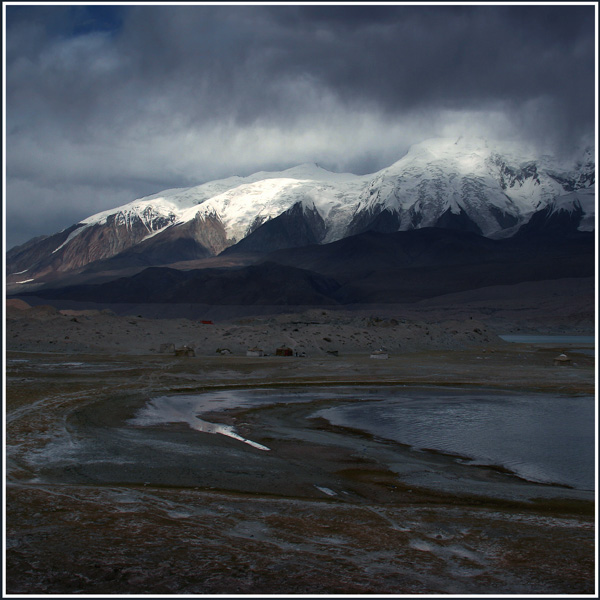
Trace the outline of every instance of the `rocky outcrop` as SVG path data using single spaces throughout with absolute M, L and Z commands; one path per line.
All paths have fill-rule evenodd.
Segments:
M 150 235 L 168 225 L 170 220 L 160 216 L 148 223 L 136 215 L 125 220 L 120 213 L 107 216 L 105 223 L 89 225 L 79 223 L 57 234 L 43 238 L 39 243 L 30 243 L 10 250 L 7 254 L 7 274 L 24 275 L 25 279 L 42 276 L 50 272 L 69 272 L 76 271 L 92 263 L 113 257 L 138 244 Z M 20 269 L 27 269 L 23 273 Z

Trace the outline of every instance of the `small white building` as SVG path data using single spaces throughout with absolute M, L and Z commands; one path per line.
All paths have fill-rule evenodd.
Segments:
M 388 359 L 389 355 L 386 351 L 382 350 L 378 350 L 371 353 L 370 358 L 375 359 Z
M 246 355 L 246 356 L 251 357 L 260 357 L 264 356 L 264 353 L 262 349 L 255 347 L 247 350 Z

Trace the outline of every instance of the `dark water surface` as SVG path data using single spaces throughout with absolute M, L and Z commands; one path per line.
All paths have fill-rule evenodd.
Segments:
M 336 405 L 310 413 L 308 417 L 323 417 L 335 425 L 354 428 L 422 450 L 429 449 L 463 457 L 468 464 L 501 466 L 530 481 L 566 485 L 583 490 L 595 490 L 595 400 L 593 396 L 563 396 L 554 394 L 501 392 L 490 390 L 477 391 L 455 388 L 396 386 L 370 387 L 268 390 L 233 390 L 195 395 L 157 397 L 147 403 L 129 423 L 140 426 L 172 422 L 187 422 L 192 428 L 201 430 L 199 416 L 206 412 L 231 408 L 325 400 Z
M 467 462 L 474 464 L 503 466 L 529 481 L 561 484 L 584 490 L 593 490 L 595 486 L 595 402 L 592 396 L 574 397 L 540 394 L 516 394 L 487 392 L 477 393 L 464 391 L 408 389 L 404 390 L 382 390 L 378 401 L 370 400 L 355 404 L 344 404 L 319 411 L 316 415 L 325 418 L 335 425 L 357 428 L 420 449 L 432 449 L 445 453 L 468 457 Z
M 505 341 L 509 342 L 520 343 L 543 344 L 570 344 L 595 345 L 595 336 L 573 335 L 549 335 L 527 334 L 508 334 L 498 336 Z

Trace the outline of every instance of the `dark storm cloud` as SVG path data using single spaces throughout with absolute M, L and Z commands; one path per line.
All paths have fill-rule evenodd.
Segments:
M 594 101 L 594 7 L 537 6 L 460 6 L 385 7 L 378 10 L 367 7 L 349 7 L 343 13 L 333 6 L 323 7 L 297 7 L 287 22 L 280 20 L 282 35 L 289 39 L 286 50 L 276 55 L 268 67 L 271 74 L 293 71 L 296 75 L 307 73 L 317 84 L 335 92 L 339 98 L 366 102 L 393 115 L 409 110 L 432 108 L 468 108 L 497 105 L 504 102 L 513 109 L 532 99 L 546 97 L 551 99 L 558 114 L 577 115 L 581 127 L 591 127 Z M 278 8 L 272 8 L 269 13 L 276 14 Z
M 88 124 L 95 116 L 119 126 L 122 119 L 128 120 L 133 112 L 158 118 L 161 101 L 184 118 L 200 123 L 208 118 L 228 117 L 244 124 L 259 119 L 283 123 L 312 108 L 301 93 L 331 94 L 341 105 L 367 108 L 394 116 L 412 110 L 478 108 L 506 103 L 513 110 L 532 99 L 549 98 L 556 113 L 579 116 L 572 125 L 590 127 L 594 100 L 594 12 L 592 6 L 483 6 L 392 6 L 378 7 L 308 6 L 145 6 L 129 7 L 122 17 L 113 11 L 103 19 L 80 8 L 72 11 L 57 6 L 74 35 L 89 27 L 78 49 L 75 37 L 49 67 L 30 80 L 8 88 L 9 100 L 40 97 L 52 116 L 75 128 Z M 102 32 L 112 25 L 120 31 L 109 45 Z M 113 52 L 113 64 L 101 69 L 102 52 Z M 50 43 L 38 55 L 59 50 Z M 58 19 L 47 19 L 55 29 Z M 44 16 L 52 11 L 47 7 L 41 8 Z
M 304 78 L 316 88 L 334 94 L 340 102 L 365 103 L 392 115 L 410 109 L 428 107 L 463 108 L 503 102 L 517 103 L 544 96 L 552 97 L 558 107 L 581 109 L 594 106 L 594 10 L 592 6 L 427 6 L 345 7 L 334 6 L 286 7 L 179 7 L 175 13 L 171 7 L 145 7 L 134 10 L 121 46 L 135 61 L 137 75 L 145 85 L 183 85 L 187 91 L 209 92 L 198 105 L 198 115 L 205 111 L 233 111 L 236 118 L 288 118 L 294 107 L 286 103 L 285 84 Z M 573 95 L 574 85 L 581 91 Z
M 62 212 L 65 226 L 92 213 L 168 187 L 192 185 L 213 178 L 287 166 L 313 160 L 333 169 L 372 172 L 400 158 L 410 144 L 431 136 L 467 134 L 520 138 L 554 148 L 569 148 L 594 131 L 595 18 L 594 5 L 468 6 L 221 5 L 37 6 L 7 6 L 6 56 L 8 218 L 23 219 L 31 202 L 45 215 L 42 224 Z

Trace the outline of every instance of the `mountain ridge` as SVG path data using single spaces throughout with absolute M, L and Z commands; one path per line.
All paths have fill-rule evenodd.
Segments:
M 106 260 L 152 265 L 246 251 L 267 253 L 287 247 L 299 247 L 309 244 L 326 244 L 371 230 L 386 233 L 431 227 L 471 231 L 490 238 L 511 236 L 530 221 L 546 226 L 562 212 L 571 214 L 569 219 L 561 218 L 569 229 L 591 230 L 595 219 L 595 165 L 593 153 L 589 148 L 575 164 L 561 164 L 546 156 L 537 158 L 515 145 L 498 144 L 479 139 L 455 140 L 435 138 L 413 146 L 403 158 L 374 174 L 360 175 L 328 172 L 312 162 L 278 172 L 259 172 L 247 177 L 236 176 L 187 188 L 173 188 L 91 216 L 58 233 L 11 249 L 7 254 L 8 281 L 13 284 L 43 281 L 45 277 L 80 271 Z
M 30 295 L 57 301 L 145 304 L 187 304 L 265 306 L 328 305 L 411 303 L 438 296 L 497 285 L 512 285 L 525 282 L 559 279 L 592 277 L 594 273 L 594 234 L 590 232 L 574 232 L 563 237 L 559 245 L 551 231 L 537 235 L 493 240 L 475 233 L 439 228 L 423 228 L 415 230 L 383 234 L 371 231 L 323 245 L 316 244 L 294 249 L 282 249 L 268 254 L 254 264 L 233 267 L 181 270 L 165 267 L 149 267 L 130 277 L 122 277 L 102 283 L 53 288 L 49 287 L 18 295 L 23 298 Z

